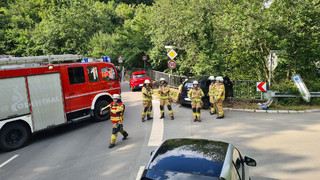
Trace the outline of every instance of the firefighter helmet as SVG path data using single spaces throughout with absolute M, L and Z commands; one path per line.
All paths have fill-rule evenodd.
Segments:
M 208 80 L 212 81 L 216 79 L 215 78 L 214 76 L 209 76 Z
M 194 80 L 196 81 L 193 81 L 193 85 L 198 85 L 199 84 L 198 81 Z
M 113 94 L 112 98 L 115 99 L 121 99 L 121 96 L 118 94 Z
M 146 79 L 144 82 L 144 84 L 150 84 L 151 83 L 150 80 Z
M 160 78 L 159 81 L 162 82 L 160 81 L 165 81 L 165 78 Z
M 222 76 L 218 76 L 217 78 L 216 76 L 216 80 L 222 82 L 223 81 L 223 77 Z

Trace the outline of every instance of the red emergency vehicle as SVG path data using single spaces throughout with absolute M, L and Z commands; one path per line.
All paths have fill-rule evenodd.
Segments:
M 52 64 L 53 61 L 65 61 L 79 59 L 78 55 L 54 55 L 52 56 L 43 56 L 12 58 L 6 58 L 0 59 L 0 149 L 8 151 L 20 148 L 26 145 L 32 133 L 68 123 L 93 117 L 92 119 L 96 121 L 108 120 L 109 114 L 100 115 L 100 109 L 112 102 L 112 94 L 120 94 L 121 90 L 120 83 L 117 72 L 113 64 L 106 62 L 66 63 Z

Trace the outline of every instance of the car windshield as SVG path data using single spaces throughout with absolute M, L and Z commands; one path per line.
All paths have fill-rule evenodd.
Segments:
M 135 79 L 140 78 L 147 77 L 147 74 L 135 74 L 137 75 L 133 75 L 134 80 Z
M 215 177 L 219 177 L 224 161 L 228 145 L 227 143 L 212 141 L 205 140 L 187 139 L 189 140 L 181 139 L 183 140 L 171 141 L 166 141 L 158 150 L 151 163 L 149 168 L 156 170 L 177 172 L 195 174 Z

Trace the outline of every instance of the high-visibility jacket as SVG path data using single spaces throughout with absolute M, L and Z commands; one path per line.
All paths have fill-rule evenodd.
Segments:
M 142 91 L 143 101 L 152 101 L 152 97 L 153 91 L 151 87 L 143 87 L 141 91 Z
M 221 82 L 217 84 L 216 83 L 215 95 L 215 99 L 216 101 L 220 100 L 224 100 L 225 98 L 225 87 L 223 83 Z
M 213 96 L 214 98 L 215 95 L 216 83 L 212 82 L 209 86 L 209 96 Z
M 114 102 L 111 102 L 106 108 L 110 107 L 111 108 L 110 111 L 110 119 L 112 123 L 122 123 L 123 119 L 124 106 L 122 102 L 121 102 L 114 104 Z
M 165 84 L 161 85 L 160 84 L 159 91 L 163 92 L 161 93 L 160 94 L 160 99 L 169 99 L 170 88 L 169 85 Z
M 204 96 L 204 94 L 201 88 L 197 87 L 198 88 L 194 88 L 190 90 L 189 89 L 188 96 L 191 100 L 192 101 L 200 102 L 202 97 Z

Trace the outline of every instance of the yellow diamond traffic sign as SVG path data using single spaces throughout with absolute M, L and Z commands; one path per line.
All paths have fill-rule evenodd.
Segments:
M 167 54 L 172 60 L 178 55 L 172 48 Z

